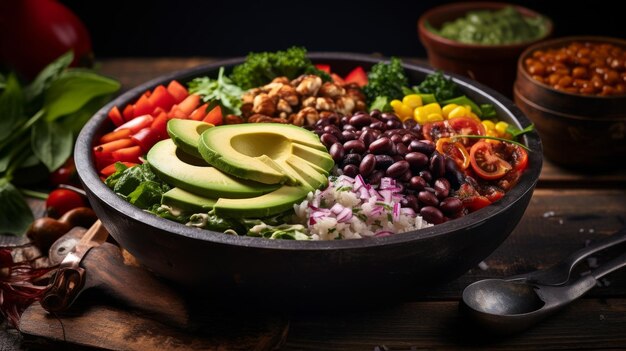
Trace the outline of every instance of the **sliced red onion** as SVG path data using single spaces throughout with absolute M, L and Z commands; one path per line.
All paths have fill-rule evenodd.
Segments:
M 309 225 L 315 225 L 317 222 L 312 216 L 309 220 Z
M 401 215 L 402 214 L 414 217 L 416 215 L 415 211 L 411 208 L 407 207 L 404 208 L 401 208 L 400 213 L 401 211 Z
M 377 231 L 374 236 L 377 237 L 383 237 L 393 235 L 394 233 L 390 231 Z
M 379 193 L 382 197 L 384 202 L 389 205 L 391 204 L 392 193 L 388 190 L 380 190 Z
M 384 212 L 384 208 L 381 206 L 374 206 L 370 214 L 372 216 L 377 216 Z
M 400 217 L 400 205 L 399 203 L 395 203 L 393 207 L 392 218 L 394 222 L 395 222 L 399 221 Z
M 396 183 L 394 179 L 387 177 L 383 177 L 381 180 L 379 189 L 381 190 L 385 190 L 396 187 Z
M 350 220 L 352 217 L 352 210 L 349 208 L 344 208 L 337 216 L 337 221 L 343 223 L 350 221 Z
M 334 214 L 337 215 L 343 211 L 345 207 L 338 203 L 336 203 L 331 207 L 330 211 Z
M 359 190 L 359 197 L 361 200 L 365 200 L 370 198 L 370 196 L 367 188 L 363 187 L 362 186 Z

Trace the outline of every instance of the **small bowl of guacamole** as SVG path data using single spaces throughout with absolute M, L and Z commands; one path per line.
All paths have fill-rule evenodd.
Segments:
M 425 46 L 430 64 L 439 69 L 464 75 L 487 85 L 510 97 L 515 77 L 517 57 L 529 46 L 550 36 L 553 28 L 551 19 L 527 8 L 506 3 L 486 2 L 462 2 L 443 5 L 432 9 L 423 14 L 418 21 L 418 31 L 421 42 Z

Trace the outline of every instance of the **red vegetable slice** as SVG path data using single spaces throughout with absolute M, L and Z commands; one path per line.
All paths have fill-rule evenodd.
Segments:
M 326 64 L 316 64 L 315 66 L 316 68 L 329 74 L 331 73 L 331 70 L 330 65 Z
M 206 111 L 208 107 L 208 104 L 205 103 L 192 112 L 189 118 L 193 120 L 202 120 L 206 115 Z
M 134 117 L 150 114 L 154 111 L 155 107 L 150 101 L 148 97 L 147 98 L 145 94 L 140 97 L 140 98 L 134 106 Z
M 174 98 L 167 90 L 163 85 L 158 85 L 154 90 L 152 94 L 149 99 L 152 104 L 158 108 L 160 108 L 168 112 L 176 102 Z M 155 115 L 159 115 L 156 112 Z
M 116 172 L 116 169 L 115 164 L 118 162 L 114 162 L 114 163 L 108 165 L 100 170 L 100 174 L 106 178 Z M 120 162 L 122 163 L 129 168 L 134 166 L 138 164 L 137 163 L 129 162 Z
M 154 120 L 151 125 L 150 128 L 154 129 L 158 132 L 159 136 L 160 139 L 164 139 L 168 136 L 167 131 L 167 122 L 168 120 L 167 115 L 165 112 L 161 112 Z
M 121 129 L 119 130 L 110 132 L 102 136 L 99 141 L 102 144 L 121 139 L 128 138 L 131 136 L 132 132 L 130 129 Z
M 190 95 L 184 100 L 178 104 L 178 109 L 179 109 L 188 117 L 200 104 L 200 96 L 195 94 L 191 94 L 193 95 Z
M 126 139 L 121 139 L 102 144 L 94 147 L 94 151 L 96 154 L 104 154 L 113 152 L 113 151 L 135 145 L 132 139 L 128 138 L 124 138 Z
M 176 80 L 172 80 L 169 84 L 167 88 L 167 90 L 171 95 L 174 99 L 176 103 L 179 103 L 183 101 L 189 94 L 186 88 L 178 82 Z
M 470 161 L 473 169 L 479 177 L 488 180 L 495 180 L 503 177 L 512 167 L 508 162 L 504 160 L 495 153 L 494 152 L 491 144 L 484 141 L 480 141 L 473 145 L 470 151 Z
M 114 161 L 125 162 L 131 162 L 138 163 L 140 162 L 139 157 L 143 154 L 142 150 L 140 146 L 132 146 L 126 148 L 120 149 L 112 152 L 112 156 Z
M 212 110 L 208 112 L 206 116 L 203 120 L 205 122 L 210 123 L 216 126 L 221 125 L 223 122 L 223 117 L 220 105 L 216 105 Z
M 117 106 L 115 106 L 109 111 L 108 116 L 109 118 L 113 123 L 116 127 L 118 127 L 124 123 L 125 121 L 122 115 Z
M 157 130 L 150 127 L 147 127 L 140 130 L 131 137 L 135 144 L 141 147 L 142 151 L 146 154 L 160 139 L 160 132 Z
M 125 121 L 129 121 L 133 119 L 134 115 L 134 106 L 130 104 L 124 108 L 122 115 L 123 115 Z
M 459 142 L 452 142 L 452 138 L 440 138 L 436 144 L 436 148 L 438 152 L 450 158 L 456 162 L 460 169 L 464 170 L 467 169 L 470 163 L 470 156 L 465 147 Z
M 147 115 L 138 116 L 118 127 L 113 131 L 117 131 L 123 129 L 130 129 L 133 134 L 142 129 L 148 126 L 150 126 L 154 119 L 151 115 L 145 114 Z
M 349 73 L 345 78 L 345 83 L 355 83 L 361 87 L 365 86 L 368 82 L 368 78 L 366 73 L 362 67 L 358 66 Z

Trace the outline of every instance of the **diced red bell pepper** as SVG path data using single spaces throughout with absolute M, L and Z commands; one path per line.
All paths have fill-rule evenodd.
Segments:
M 187 117 L 200 105 L 200 96 L 195 94 L 191 94 L 193 95 L 190 95 L 184 100 L 178 104 L 178 109 L 179 109 L 183 112 L 184 112 Z
M 203 120 L 205 122 L 210 123 L 216 126 L 223 124 L 223 116 L 220 105 L 216 105 L 212 110 L 207 113 Z
M 117 106 L 115 106 L 109 111 L 108 115 L 109 119 L 113 122 L 113 124 L 117 127 L 123 124 L 125 121 L 122 115 Z
M 167 88 L 167 90 L 171 95 L 174 99 L 176 103 L 180 103 L 181 102 L 189 95 L 188 91 L 185 87 L 175 80 L 172 80 L 169 84 Z
M 368 78 L 366 73 L 362 67 L 358 66 L 350 72 L 344 79 L 345 83 L 355 83 L 361 87 L 365 86 L 368 82 Z
M 157 106 L 153 111 L 151 114 L 153 117 L 157 117 L 159 115 L 163 112 L 165 112 L 167 111 L 162 108 Z
M 154 106 L 159 107 L 168 112 L 170 109 L 176 102 L 174 98 L 167 90 L 163 85 L 158 85 L 154 90 L 152 94 L 149 99 Z M 153 115 L 158 115 L 158 112 Z
M 136 145 L 137 146 L 132 146 L 114 151 L 112 152 L 112 156 L 114 161 L 125 162 L 131 162 L 138 163 L 140 162 L 139 157 L 143 154 L 142 150 L 140 146 Z
M 113 131 L 117 131 L 123 129 L 130 129 L 133 134 L 142 129 L 146 127 L 150 126 L 154 119 L 151 115 L 147 114 L 146 115 L 138 116 L 118 127 Z
M 151 96 L 152 92 L 153 91 L 148 90 L 144 92 L 145 93 L 141 95 L 144 96 L 147 98 L 149 98 Z
M 116 162 L 113 163 L 108 165 L 100 170 L 100 175 L 106 178 L 108 177 L 117 171 L 115 166 Z M 129 168 L 137 165 L 137 163 L 131 162 L 120 162 L 122 163 Z
M 155 107 L 149 99 L 149 98 L 144 95 L 140 97 L 140 98 L 134 106 L 134 117 L 150 114 L 154 111 Z
M 140 146 L 143 152 L 147 153 L 160 139 L 159 131 L 150 127 L 147 127 L 140 130 L 131 137 L 135 144 Z
M 315 64 L 315 66 L 316 68 L 329 74 L 331 73 L 331 70 L 330 65 L 326 64 Z
M 102 144 L 121 139 L 128 138 L 131 136 L 132 132 L 130 129 L 119 129 L 121 130 L 113 131 L 102 136 L 99 141 Z
M 168 120 L 167 115 L 165 112 L 161 112 L 154 120 L 151 125 L 150 128 L 157 130 L 159 135 L 160 140 L 164 139 L 168 137 L 167 128 L 167 122 Z
M 167 117 L 169 119 L 175 119 L 173 118 L 180 119 L 186 119 L 189 117 L 186 113 L 176 106 L 177 107 L 174 107 L 168 112 Z
M 128 104 L 124 109 L 122 113 L 123 116 L 125 121 L 129 121 L 133 119 L 134 115 L 134 107 L 132 104 Z
M 206 109 L 208 108 L 208 104 L 205 103 L 192 112 L 189 118 L 193 120 L 197 120 L 198 121 L 203 119 L 206 115 Z

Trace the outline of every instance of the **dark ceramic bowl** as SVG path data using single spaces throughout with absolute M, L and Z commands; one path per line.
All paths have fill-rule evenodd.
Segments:
M 517 77 L 514 90 L 515 102 L 520 108 L 535 124 L 544 144 L 544 155 L 553 162 L 565 167 L 581 169 L 587 171 L 623 167 L 623 161 L 626 156 L 626 95 L 608 96 L 597 96 L 574 94 L 555 89 L 532 78 L 524 66 L 524 60 L 532 55 L 534 51 L 562 47 L 574 42 L 594 42 L 609 43 L 626 48 L 626 40 L 602 37 L 565 37 L 544 42 L 531 46 L 520 56 L 517 67 Z
M 101 109 L 87 124 L 78 137 L 75 152 L 76 166 L 93 208 L 113 237 L 145 266 L 162 277 L 189 287 L 211 286 L 208 292 L 241 292 L 250 297 L 315 300 L 334 300 L 401 292 L 412 293 L 411 287 L 427 287 L 436 282 L 448 281 L 462 274 L 488 256 L 513 230 L 522 216 L 530 200 L 542 167 L 542 148 L 538 135 L 532 132 L 524 137 L 524 142 L 534 151 L 529 154 L 529 169 L 523 174 L 519 183 L 498 202 L 472 214 L 423 230 L 379 238 L 355 240 L 310 242 L 277 240 L 229 235 L 190 227 L 157 217 L 132 206 L 105 186 L 95 170 L 91 151 L 95 140 L 112 127 L 105 115 L 114 105 L 121 106 L 133 101 L 147 90 L 175 79 L 184 83 L 197 76 L 216 76 L 220 66 L 231 68 L 244 60 L 239 58 L 165 75 L 128 91 Z M 531 123 L 510 101 L 492 90 L 461 77 L 453 76 L 465 94 L 477 102 L 494 104 L 500 118 L 520 128 L 527 126 Z M 316 62 L 330 64 L 337 73 L 345 74 L 358 64 L 368 69 L 380 59 L 354 54 L 318 53 L 309 55 Z M 422 66 L 405 64 L 405 68 L 412 82 L 419 82 L 433 70 Z
M 543 36 L 534 40 L 516 44 L 504 45 L 482 45 L 461 43 L 441 36 L 428 29 L 427 24 L 438 29 L 445 23 L 464 16 L 470 11 L 479 10 L 499 10 L 507 6 L 512 6 L 524 16 L 535 17 L 540 14 L 524 7 L 505 3 L 493 2 L 457 2 L 436 7 L 424 13 L 418 20 L 418 32 L 421 42 L 426 47 L 429 63 L 435 68 L 467 76 L 479 82 L 487 85 L 508 96 L 512 96 L 512 89 L 515 78 L 516 64 L 519 55 L 529 46 L 550 36 L 552 32 L 552 23 L 547 17 L 547 30 Z

